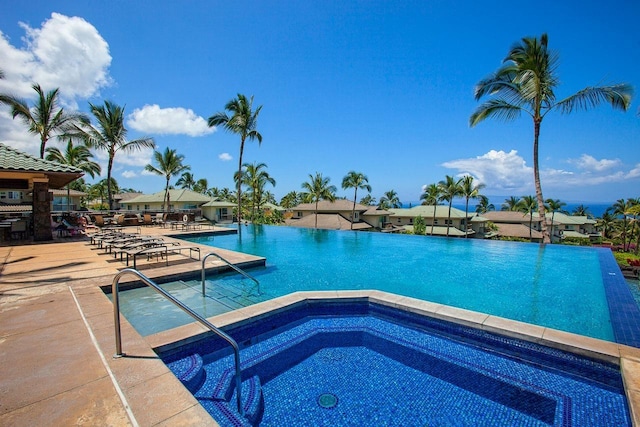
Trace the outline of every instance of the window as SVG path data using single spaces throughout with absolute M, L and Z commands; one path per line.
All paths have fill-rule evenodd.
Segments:
M 438 219 L 435 219 L 433 222 L 434 225 L 438 225 Z
M 146 204 L 144 206 L 144 210 L 150 210 L 150 205 Z
M 8 191 L 7 194 L 7 198 L 10 199 L 14 200 L 18 200 L 22 199 L 22 192 L 16 191 Z

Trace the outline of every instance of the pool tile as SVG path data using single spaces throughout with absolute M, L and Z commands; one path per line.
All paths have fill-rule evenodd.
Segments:
M 546 328 L 543 337 L 543 344 L 556 348 L 569 351 L 578 354 L 618 363 L 620 355 L 617 344 L 605 341 L 553 329 Z
M 435 316 L 445 320 L 449 320 L 455 323 L 463 324 L 473 326 L 481 324 L 488 318 L 488 314 L 462 309 L 450 306 L 443 306 L 435 312 Z
M 482 325 L 483 329 L 516 338 L 526 339 L 530 341 L 535 341 L 539 342 L 542 338 L 545 330 L 545 328 L 540 326 L 517 321 L 496 316 L 488 316 Z

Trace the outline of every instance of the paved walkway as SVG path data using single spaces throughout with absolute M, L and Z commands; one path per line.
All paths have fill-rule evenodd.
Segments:
M 99 287 L 110 284 L 114 276 L 125 265 L 89 244 L 86 238 L 69 238 L 50 243 L 0 247 L 0 426 L 52 426 L 95 425 L 108 426 L 217 425 L 156 356 L 148 343 L 124 320 L 122 326 L 122 341 L 126 357 L 114 358 L 115 348 L 112 304 Z M 200 270 L 200 262 L 183 255 L 170 255 L 169 268 L 162 263 L 154 265 L 142 261 L 139 266 L 143 273 L 153 277 Z M 251 261 L 247 255 L 225 252 L 232 262 Z M 152 227 L 140 230 L 144 234 L 167 234 L 169 230 Z

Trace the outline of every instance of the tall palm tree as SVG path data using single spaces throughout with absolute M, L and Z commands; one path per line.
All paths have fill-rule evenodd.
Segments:
M 518 203 L 519 211 L 525 213 L 529 215 L 529 223 L 530 239 L 532 242 L 532 233 L 533 213 L 537 207 L 537 201 L 535 196 L 530 195 L 526 196 L 523 196 Z M 545 227 L 547 222 L 543 221 L 541 226 Z
M 465 198 L 465 227 L 469 226 L 468 225 L 468 211 L 469 199 L 476 199 L 480 196 L 479 191 L 487 185 L 481 183 L 474 185 L 474 180 L 473 176 L 469 175 L 465 175 L 460 181 L 461 191 L 461 196 Z M 465 238 L 469 237 L 465 229 Z
M 146 137 L 130 141 L 126 138 L 127 130 L 124 126 L 124 107 L 121 107 L 109 101 L 105 101 L 103 105 L 94 105 L 90 103 L 90 111 L 97 121 L 97 126 L 92 125 L 87 118 L 83 119 L 80 125 L 76 125 L 68 131 L 68 136 L 74 137 L 82 139 L 88 147 L 106 151 L 108 156 L 107 173 L 108 199 L 109 209 L 113 209 L 111 179 L 113 164 L 117 152 L 130 153 L 146 148 L 155 148 L 154 138 Z
M 257 140 L 259 145 L 262 143 L 262 136 L 257 130 L 257 118 L 263 106 L 260 106 L 253 110 L 253 96 L 248 100 L 245 95 L 238 94 L 237 98 L 231 100 L 225 105 L 225 109 L 229 112 L 219 112 L 208 118 L 208 124 L 210 127 L 219 126 L 223 126 L 225 130 L 240 136 L 240 148 L 237 174 L 242 175 L 243 155 L 245 140 Z M 237 207 L 238 223 L 241 223 L 241 181 L 237 180 Z
M 371 192 L 371 187 L 368 183 L 368 177 L 362 173 L 353 171 L 351 171 L 343 178 L 342 185 L 342 189 L 354 188 L 354 196 L 352 210 L 351 220 L 351 224 L 350 228 L 353 229 L 353 225 L 355 212 L 355 208 L 357 197 L 357 189 L 365 189 L 369 192 Z
M 623 248 L 625 252 L 627 249 L 627 234 L 628 226 L 627 228 L 628 218 L 628 212 L 633 205 L 631 199 L 627 200 L 623 199 L 618 199 L 612 207 L 613 209 L 613 214 L 619 217 L 622 217 L 622 228 Z
M 402 204 L 397 194 L 394 190 L 390 190 L 385 192 L 381 198 L 380 197 L 379 207 L 384 210 L 392 208 L 401 208 Z
M 545 205 L 545 211 L 550 212 L 552 212 L 551 221 L 551 228 L 553 231 L 553 227 L 555 215 L 556 211 L 560 211 L 561 213 L 563 212 L 562 208 L 567 205 L 566 204 L 558 199 L 552 199 L 550 198 L 546 200 Z
M 109 199 L 109 191 L 113 191 L 115 193 L 119 192 L 119 186 L 116 180 L 113 178 L 111 178 L 108 183 L 106 178 L 91 186 L 89 190 L 89 197 L 93 199 L 99 198 L 101 201 L 101 205 L 100 209 L 102 210 L 104 205 L 105 198 Z
M 450 221 L 453 198 L 457 197 L 462 196 L 461 179 L 455 180 L 453 176 L 446 175 L 445 180 L 439 182 L 438 185 L 440 189 L 441 195 L 441 200 L 447 201 L 449 205 L 448 214 L 447 225 L 447 229 L 446 236 L 449 237 L 449 233 L 451 220 Z
M 252 203 L 251 210 L 251 214 L 254 215 L 259 211 L 261 202 L 262 202 L 264 190 L 266 184 L 276 185 L 275 179 L 270 176 L 268 172 L 264 170 L 268 166 L 264 163 L 254 163 L 251 164 L 247 163 L 243 164 L 242 184 L 246 185 L 249 189 Z
M 80 114 L 67 114 L 59 105 L 59 89 L 57 88 L 45 93 L 38 83 L 31 86 L 36 92 L 38 96 L 32 108 L 29 108 L 27 102 L 12 95 L 8 95 L 0 94 L 0 104 L 5 104 L 10 107 L 13 118 L 19 117 L 27 127 L 29 132 L 39 136 L 40 140 L 40 158 L 44 159 L 46 146 L 49 139 L 54 135 L 63 133 L 65 128 L 81 120 L 87 118 Z
M 544 216 L 544 201 L 540 182 L 538 148 L 541 123 L 547 113 L 557 108 L 563 113 L 569 113 L 575 109 L 587 109 L 598 105 L 603 102 L 608 102 L 615 109 L 626 111 L 629 107 L 633 90 L 629 84 L 622 84 L 586 88 L 557 102 L 554 90 L 559 82 L 556 70 L 558 55 L 548 49 L 548 37 L 545 33 L 539 38 L 524 38 L 512 47 L 500 68 L 491 76 L 479 82 L 475 88 L 475 99 L 478 100 L 485 96 L 494 97 L 481 105 L 470 117 L 470 125 L 474 126 L 489 117 L 507 120 L 512 120 L 519 117 L 523 111 L 530 115 L 534 123 L 533 158 L 534 181 L 539 214 L 543 221 L 543 242 L 548 243 L 550 239 Z
M 592 215 L 589 209 L 589 207 L 585 206 L 582 203 L 574 208 L 573 213 L 572 211 L 572 216 L 581 216 L 592 217 Z
M 183 189 L 187 189 L 192 190 L 196 184 L 195 178 L 191 172 L 183 172 L 180 178 L 176 181 L 175 185 Z
M 518 211 L 519 209 L 520 200 L 519 198 L 514 196 L 510 196 L 509 198 L 505 199 L 505 201 L 501 206 L 501 211 Z
M 315 203 L 315 228 L 317 228 L 317 224 L 318 204 L 320 200 L 326 200 L 331 202 L 335 201 L 335 197 L 336 187 L 329 184 L 331 178 L 327 177 L 323 177 L 321 173 L 316 172 L 315 176 L 309 175 L 310 180 L 302 184 L 303 190 L 306 190 L 303 195 L 305 202 L 310 203 Z
M 183 164 L 184 156 L 177 154 L 176 150 L 167 147 L 163 153 L 154 150 L 154 159 L 157 167 L 150 164 L 145 165 L 145 170 L 165 177 L 166 181 L 165 190 L 165 197 L 164 197 L 162 210 L 164 211 L 166 200 L 167 213 L 170 209 L 170 203 L 169 182 L 172 176 L 176 176 L 185 171 L 189 170 L 190 166 Z
M 491 204 L 488 197 L 483 195 L 479 195 L 478 200 L 479 198 L 479 202 L 476 206 L 476 212 L 481 215 L 491 211 L 495 211 L 495 205 Z
M 424 205 L 433 206 L 433 214 L 431 226 L 431 235 L 433 235 L 434 226 L 435 222 L 436 214 L 436 207 L 441 199 L 442 196 L 441 189 L 438 184 L 432 183 L 426 187 L 420 197 L 421 200 L 423 200 L 422 204 Z
M 46 148 L 46 160 L 56 162 L 61 164 L 75 167 L 83 171 L 88 174 L 93 178 L 101 173 L 101 168 L 99 164 L 91 160 L 93 156 L 88 147 L 81 145 L 74 146 L 72 140 L 69 139 L 64 153 L 56 147 L 50 147 Z M 70 210 L 70 196 L 71 182 L 67 186 L 67 210 Z

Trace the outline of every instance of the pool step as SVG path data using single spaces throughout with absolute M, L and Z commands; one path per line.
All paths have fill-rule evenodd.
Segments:
M 242 403 L 246 419 L 253 425 L 258 424 L 262 417 L 264 409 L 264 399 L 260 380 L 258 376 L 254 376 L 242 383 Z
M 206 374 L 203 365 L 202 357 L 196 353 L 189 356 L 170 363 L 169 366 L 176 376 L 190 391 L 194 391 L 201 387 L 205 380 Z

